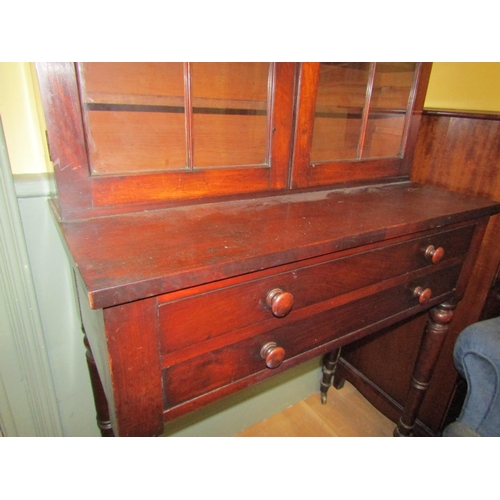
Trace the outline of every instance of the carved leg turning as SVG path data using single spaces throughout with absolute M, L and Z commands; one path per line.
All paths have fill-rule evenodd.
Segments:
M 114 437 L 114 433 L 111 425 L 107 400 L 104 392 L 98 371 L 86 334 L 84 337 L 84 344 L 87 349 L 86 354 L 87 364 L 90 376 L 97 416 L 96 414 L 97 423 L 103 437 Z
M 413 429 L 418 412 L 420 408 L 431 378 L 450 323 L 453 317 L 454 304 L 446 303 L 442 303 L 429 311 L 429 317 L 421 343 L 404 408 L 397 427 L 394 431 L 394 436 L 398 437 L 409 436 L 413 435 Z
M 332 380 L 333 380 L 338 361 L 340 357 L 341 348 L 339 348 L 329 353 L 324 357 L 322 370 L 323 376 L 320 386 L 321 396 L 321 400 L 322 404 L 326 404 L 327 400 L 327 393 L 329 388 L 332 384 Z

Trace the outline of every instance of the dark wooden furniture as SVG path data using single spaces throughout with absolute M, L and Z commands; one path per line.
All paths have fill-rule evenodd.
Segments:
M 330 385 L 338 348 L 420 312 L 431 310 L 405 407 L 395 435 L 410 435 L 455 307 L 465 290 L 489 216 L 500 210 L 497 203 L 409 182 L 409 171 L 430 65 L 409 63 L 291 63 L 145 64 L 141 65 L 43 64 L 37 65 L 48 127 L 48 140 L 59 188 L 53 207 L 74 267 L 99 422 L 104 435 L 134 436 L 162 434 L 163 423 L 321 354 L 326 355 L 323 397 Z
M 499 267 L 496 274 L 492 284 L 488 292 L 480 318 L 482 320 L 490 319 L 496 317 L 500 316 L 500 267 Z

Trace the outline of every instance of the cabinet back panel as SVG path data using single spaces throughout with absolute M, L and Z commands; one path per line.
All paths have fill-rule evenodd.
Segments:
M 117 99 L 121 94 L 122 97 L 147 95 L 152 96 L 184 96 L 184 71 L 182 62 L 172 63 L 126 63 L 82 63 L 78 64 L 80 76 L 80 85 L 83 91 L 83 102 L 110 102 L 102 100 L 103 94 L 108 94 L 108 99 Z M 97 96 L 102 96 L 100 101 L 95 100 Z
M 266 102 L 268 93 L 268 85 L 270 73 L 270 63 L 263 63 L 233 62 L 231 63 L 191 63 L 192 94 L 194 98 L 224 99 L 233 100 L 249 100 Z
M 224 115 L 216 114 L 193 114 L 193 131 L 194 167 L 230 166 L 241 165 L 257 165 L 266 163 L 267 143 L 267 116 Z
M 87 115 L 87 120 L 90 133 L 88 139 L 88 147 L 91 165 L 94 174 L 106 174 L 124 172 L 148 171 L 178 169 L 185 168 L 187 164 L 187 158 L 184 115 L 177 113 L 89 111 Z

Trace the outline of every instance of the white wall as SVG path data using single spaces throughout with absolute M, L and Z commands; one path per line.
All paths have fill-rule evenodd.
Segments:
M 53 218 L 48 201 L 49 185 L 46 175 L 15 176 L 15 185 L 22 222 L 45 340 L 45 344 L 50 366 L 64 436 L 100 436 L 96 423 L 94 406 L 85 359 L 85 350 L 75 295 L 73 289 L 72 272 Z

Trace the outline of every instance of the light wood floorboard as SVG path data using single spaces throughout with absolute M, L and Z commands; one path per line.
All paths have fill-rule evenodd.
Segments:
M 322 405 L 318 393 L 251 427 L 239 433 L 236 437 L 391 437 L 396 424 L 375 409 L 348 381 L 341 390 L 337 390 L 333 387 L 329 389 L 327 404 Z

